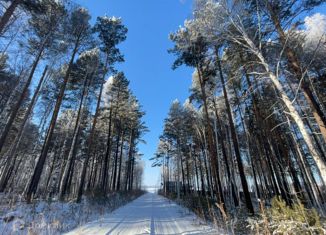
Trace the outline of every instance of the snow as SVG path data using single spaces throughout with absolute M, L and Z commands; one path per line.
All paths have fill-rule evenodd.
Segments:
M 85 7 L 80 7 L 78 10 L 80 13 L 89 14 L 88 9 L 84 8 Z
M 223 232 L 209 225 L 207 225 L 200 219 L 186 209 L 163 197 L 153 193 L 147 193 L 125 206 L 120 208 L 112 213 L 105 216 L 101 219 L 88 223 L 66 234 L 67 235 L 81 235 L 122 234 L 126 235 L 143 234 L 181 234 L 179 235 L 193 234 L 201 235 L 208 234 L 223 234 Z
M 105 82 L 103 87 L 103 91 L 102 100 L 104 102 L 104 106 L 107 107 L 109 106 L 110 96 L 109 97 L 110 90 L 114 81 L 114 77 L 112 76 L 110 76 Z
M 314 40 L 318 40 L 325 35 L 326 31 L 326 15 L 320 14 L 321 13 L 316 13 L 315 15 L 309 16 L 305 18 L 305 23 L 307 39 Z
M 196 68 L 192 74 L 192 80 L 191 89 L 196 90 L 200 90 L 200 83 L 199 79 L 198 70 L 197 72 Z
M 305 19 L 305 29 L 303 32 L 305 35 L 305 42 L 304 47 L 306 48 L 310 48 L 314 51 L 319 45 L 321 41 L 324 42 L 326 41 L 326 15 L 320 14 L 321 13 L 317 13 L 311 16 L 307 16 Z
M 102 19 L 108 22 L 121 23 L 122 19 L 121 17 L 117 17 L 115 16 L 109 17 L 106 15 L 100 18 L 102 18 Z
M 116 208 L 135 198 L 137 195 L 128 195 L 116 193 L 109 194 L 107 200 L 97 201 L 94 199 L 83 198 L 82 203 L 68 202 L 61 202 L 41 201 L 31 204 L 27 204 L 23 201 L 19 201 L 15 203 L 4 195 L 0 193 L 0 234 L 15 234 L 19 235 L 32 234 L 49 234 L 54 235 L 69 231 L 90 221 L 101 219 Z
M 95 48 L 88 50 L 85 51 L 81 53 L 79 57 L 82 58 L 87 58 L 98 57 L 100 52 L 99 48 L 95 47 Z
M 172 104 L 176 105 L 180 103 L 178 99 L 174 99 L 176 100 L 173 100 Z
M 11 211 L 7 212 L 2 218 L 0 224 L 0 234 L 27 234 L 32 231 L 36 233 L 46 232 L 50 232 L 52 234 L 56 234 L 56 231 L 65 230 L 62 226 L 66 226 L 67 229 L 76 227 L 79 223 L 73 215 L 74 211 L 80 210 L 77 205 L 69 203 L 62 203 L 58 202 L 52 203 L 47 203 L 43 201 L 35 203 L 30 205 L 23 203 L 18 203 L 14 208 L 10 208 Z M 9 222 L 5 223 L 5 218 L 12 217 Z M 66 221 L 63 225 L 62 221 Z
M 117 22 L 121 20 L 122 19 L 114 16 L 112 18 L 111 16 L 111 20 L 114 22 Z

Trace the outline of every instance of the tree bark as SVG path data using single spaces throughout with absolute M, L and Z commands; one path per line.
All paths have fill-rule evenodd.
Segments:
M 231 176 L 231 173 L 229 165 L 229 161 L 227 155 L 225 144 L 222 135 L 222 128 L 220 118 L 218 114 L 215 99 L 213 99 L 214 108 L 215 112 L 216 120 L 217 120 L 217 124 L 220 128 L 219 127 L 219 132 L 218 136 L 220 140 L 222 153 L 224 161 L 226 168 L 228 178 L 231 184 L 231 191 L 234 203 L 234 204 L 237 208 L 239 205 L 239 203 L 236 192 L 236 188 L 233 180 Z
M 274 73 L 271 71 L 269 66 L 261 52 L 255 45 L 246 33 L 242 28 L 238 28 L 242 34 L 243 38 L 246 42 L 251 51 L 255 54 L 264 68 L 267 75 L 274 86 L 284 104 L 288 111 L 287 113 L 292 119 L 298 127 L 305 142 L 317 166 L 318 173 L 319 173 L 324 184 L 326 180 L 326 166 L 324 161 L 319 155 L 315 149 L 312 139 L 310 135 L 307 131 L 303 122 L 299 114 L 295 108 L 293 104 L 287 95 L 282 85 Z
M 116 190 L 117 171 L 118 161 L 119 146 L 121 135 L 122 137 L 121 128 L 120 130 L 121 126 L 121 120 L 118 122 L 120 122 L 118 128 L 117 127 L 118 131 L 118 135 L 117 139 L 115 155 L 114 160 L 114 165 L 113 178 L 112 189 L 115 190 Z
M 131 132 L 129 142 L 128 158 L 127 162 L 126 173 L 125 190 L 125 191 L 129 190 L 129 184 L 131 176 L 131 164 L 134 148 L 134 129 L 132 129 Z
M 107 186 L 108 171 L 108 167 L 110 159 L 111 151 L 111 143 L 112 125 L 112 116 L 113 108 L 111 105 L 110 109 L 109 120 L 109 130 L 107 140 L 106 150 L 104 160 L 104 165 L 102 175 L 102 188 L 104 192 L 106 192 Z
M 32 199 L 33 194 L 35 194 L 37 189 L 41 174 L 42 174 L 43 169 L 47 155 L 54 130 L 61 105 L 64 97 L 64 93 L 67 85 L 70 74 L 71 68 L 74 61 L 74 59 L 78 50 L 79 43 L 79 39 L 78 39 L 75 45 L 65 76 L 59 92 L 59 93 L 55 106 L 53 113 L 48 130 L 42 149 L 41 153 L 39 157 L 30 182 L 27 187 L 25 192 L 25 196 L 28 203 L 30 203 Z
M 304 96 L 312 110 L 313 115 L 320 129 L 322 136 L 326 142 L 326 118 L 325 114 L 322 110 L 321 105 L 317 101 L 312 92 L 308 84 L 305 80 L 305 74 L 301 71 L 301 67 L 300 62 L 295 52 L 287 44 L 287 37 L 281 25 L 280 19 L 278 17 L 275 13 L 271 4 L 266 0 L 268 9 L 270 13 L 272 21 L 280 38 L 281 43 L 285 50 L 288 61 L 289 68 L 294 72 L 296 78 L 299 82 L 299 84 L 302 79 L 302 89 Z
M 33 108 L 35 104 L 40 90 L 47 72 L 48 68 L 48 66 L 46 66 L 41 77 L 39 82 L 34 92 L 34 94 L 28 106 L 27 110 L 25 114 L 22 122 L 18 130 L 19 130 L 9 151 L 7 163 L 0 180 L 0 193 L 1 191 L 2 193 L 6 186 L 9 179 L 9 178 L 10 177 L 6 176 L 10 171 L 9 169 L 14 167 L 13 165 L 15 161 L 16 156 L 15 155 L 24 132 L 26 125 L 27 121 L 29 118 Z M 13 164 L 11 159 L 14 159 Z
M 201 67 L 198 64 L 197 67 L 198 74 L 201 90 L 202 99 L 204 107 L 205 118 L 207 127 L 207 135 L 208 147 L 207 145 L 209 152 L 211 161 L 212 173 L 215 184 L 214 184 L 217 195 L 218 203 L 223 205 L 224 208 L 226 212 L 226 210 L 224 198 L 219 175 L 217 171 L 218 162 L 217 161 L 217 152 L 214 148 L 213 129 L 211 124 L 208 110 L 207 97 L 205 89 L 204 79 L 202 75 Z
M 32 66 L 32 68 L 25 84 L 22 92 L 17 102 L 14 106 L 11 112 L 8 120 L 1 134 L 0 141 L 0 153 L 5 143 L 5 141 L 14 122 L 14 121 L 23 102 L 26 97 L 30 85 L 36 69 L 39 62 L 42 56 L 43 52 L 45 48 L 45 42 L 44 42 L 41 47 L 38 53 Z
M 119 161 L 119 168 L 117 180 L 117 191 L 120 191 L 121 174 L 122 168 L 121 170 L 122 164 L 123 153 L 124 139 L 124 130 L 122 134 L 122 139 L 120 148 L 120 152 L 119 156 L 120 154 Z
M 85 160 L 83 164 L 81 176 L 79 185 L 77 191 L 77 196 L 76 200 L 78 204 L 81 200 L 82 195 L 85 182 L 86 172 L 87 174 L 87 168 L 90 157 L 90 153 L 91 153 L 94 136 L 96 128 L 97 120 L 100 112 L 100 108 L 103 90 L 104 82 L 105 77 L 108 72 L 108 64 L 109 58 L 107 54 L 105 64 L 105 71 L 103 74 L 102 80 L 101 84 L 95 112 L 90 134 L 87 140 L 87 144 L 89 147 L 87 150 Z
M 83 88 L 80 102 L 79 106 L 75 125 L 74 129 L 72 142 L 70 148 L 67 160 L 63 174 L 63 176 L 60 183 L 59 194 L 60 200 L 63 200 L 67 190 L 68 179 L 68 175 L 71 173 L 71 169 L 73 164 L 76 152 L 76 148 L 80 131 L 80 126 L 82 111 L 85 95 L 86 97 L 86 91 L 88 87 L 90 78 L 89 80 L 88 75 L 88 73 L 86 73 Z
M 225 84 L 224 76 L 222 70 L 221 63 L 218 57 L 218 52 L 216 52 L 218 69 L 219 69 L 219 73 L 223 89 L 224 98 L 228 117 L 231 134 L 234 149 L 237 161 L 238 168 L 240 176 L 240 178 L 246 203 L 247 208 L 250 213 L 254 214 L 254 209 L 252 203 L 248 185 L 247 180 L 245 174 L 240 152 L 239 145 L 235 128 L 232 115 L 231 108 L 229 103 L 228 96 Z
M 21 4 L 23 0 L 13 0 L 9 7 L 6 10 L 0 20 L 0 35 L 2 35 L 4 30 L 4 29 L 9 21 L 15 10 L 19 4 Z

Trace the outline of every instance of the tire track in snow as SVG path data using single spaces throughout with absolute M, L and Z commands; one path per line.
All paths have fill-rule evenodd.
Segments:
M 192 213 L 163 197 L 152 193 L 147 193 L 130 203 L 107 215 L 103 221 L 98 220 L 88 223 L 66 234 L 71 235 L 115 235 L 119 234 L 126 235 L 185 235 L 225 234 L 209 225 L 198 224 L 194 221 L 202 221 Z
M 152 196 L 152 204 L 151 219 L 151 224 L 150 231 L 150 235 L 155 235 L 155 229 L 154 214 L 154 193 Z

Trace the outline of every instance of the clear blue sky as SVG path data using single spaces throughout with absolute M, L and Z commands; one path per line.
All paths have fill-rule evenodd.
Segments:
M 178 29 L 179 25 L 183 25 L 185 19 L 191 16 L 192 0 L 77 0 L 76 2 L 89 9 L 94 23 L 96 16 L 104 15 L 122 17 L 124 23 L 129 30 L 127 40 L 120 47 L 125 57 L 125 61 L 122 65 L 117 66 L 119 70 L 124 71 L 131 84 L 131 88 L 140 101 L 146 113 L 144 120 L 151 131 L 144 138 L 148 145 L 141 145 L 140 150 L 144 155 L 144 159 L 146 164 L 144 176 L 144 185 L 153 185 L 158 183 L 160 170 L 157 168 L 151 168 L 151 163 L 147 160 L 152 157 L 155 152 L 158 141 L 158 138 L 162 131 L 163 121 L 166 117 L 170 106 L 173 100 L 178 99 L 182 102 L 188 97 L 188 88 L 191 83 L 191 79 L 192 69 L 184 67 L 174 71 L 170 68 L 174 60 L 173 55 L 168 54 L 167 50 L 173 46 L 168 37 L 169 33 Z

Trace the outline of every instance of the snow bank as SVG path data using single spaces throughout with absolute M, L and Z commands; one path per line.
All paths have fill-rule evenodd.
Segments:
M 62 202 L 38 201 L 32 204 L 27 204 L 21 201 L 20 202 L 10 203 L 11 199 L 8 199 L 8 196 L 1 194 L 0 199 L 1 203 L 0 208 L 0 234 L 15 234 L 19 235 L 30 234 L 60 234 L 71 230 L 90 221 L 100 219 L 104 217 L 115 209 L 127 203 L 141 195 L 143 192 L 137 192 L 132 194 L 120 193 L 115 193 L 111 194 L 106 198 L 97 199 L 91 198 L 84 198 L 80 204 L 73 202 Z

